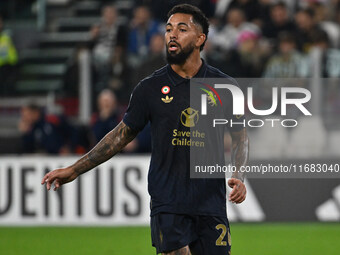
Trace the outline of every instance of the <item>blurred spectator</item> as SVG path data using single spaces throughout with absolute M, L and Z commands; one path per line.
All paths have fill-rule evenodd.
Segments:
M 325 31 L 320 30 L 316 30 L 311 36 L 312 42 L 312 47 L 316 47 L 322 50 L 323 51 L 325 51 L 330 48 L 330 41 L 328 35 Z
M 314 14 L 314 22 L 319 25 L 319 27 L 327 33 L 330 40 L 330 46 L 335 47 L 339 47 L 340 34 L 339 23 L 336 19 L 336 13 L 340 5 L 340 0 L 303 0 L 306 4 L 307 8 L 313 10 Z
M 111 61 L 114 54 L 117 49 L 122 50 L 126 44 L 126 32 L 123 26 L 119 26 L 117 20 L 118 15 L 115 7 L 111 6 L 105 6 L 102 10 L 102 20 L 100 24 L 93 26 L 90 32 L 94 43 L 93 50 L 93 61 L 95 66 L 98 73 L 98 81 L 96 84 L 96 91 L 98 92 L 106 87 L 109 79 L 111 65 Z
M 259 4 L 259 8 L 258 19 L 254 20 L 253 22 L 255 22 L 262 30 L 262 28 L 270 19 L 270 8 L 272 4 L 272 0 L 258 0 Z
M 254 22 L 257 23 L 257 22 L 260 18 L 260 14 L 261 6 L 258 1 L 259 0 L 232 0 L 228 8 L 229 9 L 235 9 L 235 8 L 243 10 L 246 20 L 250 22 Z
M 300 0 L 299 7 L 302 8 L 309 8 L 314 9 L 314 7 L 319 6 L 321 4 L 326 4 L 331 6 L 333 1 L 334 2 L 336 1 L 330 0 L 302 0 L 301 2 Z
M 70 145 L 74 141 L 72 135 L 74 135 L 73 129 L 67 122 L 65 118 L 59 117 L 53 115 L 47 116 L 39 106 L 33 103 L 32 103 L 22 107 L 21 112 L 21 118 L 19 124 L 19 129 L 22 134 L 22 144 L 24 153 L 37 153 L 60 154 L 68 154 L 72 150 Z
M 226 23 L 222 29 L 218 32 L 217 32 L 215 36 L 211 38 L 211 41 L 214 46 L 226 51 L 236 47 L 237 39 L 241 32 L 246 31 L 251 31 L 258 34 L 260 33 L 259 27 L 257 25 L 247 22 L 246 21 L 244 13 L 241 9 L 231 9 L 227 15 Z
M 298 51 L 296 45 L 295 39 L 293 34 L 288 32 L 281 32 L 278 37 L 279 41 L 279 52 L 270 58 L 267 65 L 263 76 L 267 78 L 298 78 L 307 77 L 309 73 L 309 66 L 307 58 Z
M 118 106 L 116 96 L 111 90 L 105 88 L 99 95 L 97 100 L 98 108 L 98 112 L 92 116 L 92 131 L 95 139 L 94 144 L 98 142 L 110 131 L 119 123 Z
M 127 106 L 133 88 L 133 84 L 132 80 L 131 69 L 127 62 L 126 51 L 120 50 L 120 49 L 115 51 L 115 53 L 112 58 L 111 63 L 110 74 L 110 78 L 108 86 L 116 95 L 119 102 Z
M 116 127 L 120 120 L 120 113 L 118 109 L 118 104 L 117 99 L 114 93 L 110 89 L 105 89 L 99 94 L 98 99 L 98 113 L 93 115 L 91 124 L 92 130 L 95 140 L 92 144 L 96 144 L 99 141 L 109 132 Z M 127 153 L 142 153 L 151 152 L 151 142 L 150 125 L 147 125 L 144 130 L 139 133 L 137 137 L 126 146 L 123 151 Z
M 311 7 L 309 8 L 313 9 L 313 10 L 315 14 L 315 22 L 318 23 L 322 22 L 323 21 L 329 20 L 330 16 L 329 11 L 326 7 L 325 4 L 319 1 L 315 1 Z
M 167 20 L 167 15 L 168 11 L 172 9 L 174 6 L 179 4 L 186 3 L 191 4 L 201 9 L 208 18 L 212 17 L 214 15 L 215 7 L 217 1 L 215 0 L 187 0 L 183 3 L 183 0 L 135 0 L 138 6 L 143 4 L 149 6 L 151 11 L 152 11 L 152 15 L 157 21 L 162 22 L 166 22 Z
M 259 42 L 260 35 L 255 33 L 251 31 L 242 31 L 237 40 L 237 47 L 227 52 L 221 56 L 221 53 L 217 51 L 212 54 L 208 55 L 207 61 L 218 68 L 222 71 L 233 77 L 261 77 L 263 71 L 265 60 L 267 53 L 262 48 Z
M 335 1 L 333 11 L 333 20 L 334 20 L 336 24 L 340 24 L 340 0 L 333 0 Z
M 295 27 L 294 23 L 290 20 L 290 18 L 288 14 L 288 10 L 286 4 L 283 2 L 279 2 L 274 4 L 270 7 L 270 19 L 263 27 L 263 36 L 264 36 L 271 39 L 276 39 L 279 33 L 283 31 L 294 31 Z
M 313 9 L 301 9 L 296 13 L 295 18 L 295 22 L 297 27 L 296 34 L 297 39 L 298 47 L 302 52 L 308 53 L 312 42 L 312 34 L 316 31 L 321 29 L 319 25 L 315 22 L 314 17 L 315 17 L 315 13 Z
M 320 25 L 320 28 L 326 32 L 330 40 L 330 45 L 333 47 L 337 47 L 339 46 L 340 32 L 339 25 L 336 23 L 330 20 L 329 19 L 331 15 L 329 9 L 327 9 L 325 4 L 320 2 L 315 2 L 312 8 L 314 8 L 313 9 L 315 13 L 315 22 Z
M 338 49 L 329 49 L 327 52 L 327 54 L 324 63 L 325 66 L 323 66 L 324 70 L 324 77 L 331 78 L 340 78 L 340 64 L 339 66 L 340 60 L 340 50 Z M 339 85 L 338 83 L 337 86 Z
M 328 36 L 326 32 L 320 30 L 315 32 L 312 36 L 312 47 L 316 47 L 320 49 L 322 52 L 322 77 L 329 78 L 340 78 L 340 50 L 335 48 L 330 48 L 330 41 Z
M 133 84 L 136 84 L 142 79 L 150 75 L 156 70 L 160 68 L 166 64 L 164 48 L 165 44 L 164 37 L 164 35 L 160 34 L 156 34 L 152 36 L 150 46 L 150 54 L 147 60 L 144 61 L 137 70 L 136 79 Z
M 141 61 L 147 57 L 149 52 L 151 37 L 155 34 L 160 33 L 160 24 L 152 19 L 150 11 L 147 6 L 139 6 L 134 10 L 134 14 L 130 26 L 129 38 L 128 45 L 128 49 L 130 56 L 130 61 L 132 65 L 139 65 Z
M 64 92 L 69 96 L 78 97 L 79 95 L 79 75 L 80 71 L 79 60 L 79 56 L 81 52 L 85 48 L 76 48 L 72 57 L 68 59 L 67 64 L 66 70 L 63 76 L 63 92 Z M 94 84 L 97 79 L 97 72 L 92 62 L 91 63 L 91 84 Z M 95 94 L 95 92 L 94 87 L 92 93 Z
M 151 126 L 149 122 L 141 132 L 140 131 L 136 138 L 132 141 L 125 147 L 124 146 L 123 152 L 128 153 L 150 153 L 151 151 Z
M 339 22 L 337 20 L 337 14 L 339 10 L 340 6 L 340 0 L 330 0 L 330 1 L 327 5 L 326 3 L 326 7 L 328 10 L 329 15 L 329 19 L 333 21 L 338 24 Z
M 3 20 L 1 15 L 0 18 L 0 79 L 1 83 L 0 88 L 1 93 L 0 94 L 7 94 L 12 88 L 15 78 L 15 65 L 17 64 L 18 60 L 17 52 L 15 47 L 10 36 L 3 31 L 4 25 Z

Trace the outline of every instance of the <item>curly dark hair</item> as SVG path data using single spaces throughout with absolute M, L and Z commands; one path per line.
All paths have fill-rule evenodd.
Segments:
M 167 18 L 174 14 L 179 13 L 189 14 L 193 16 L 193 22 L 198 25 L 202 27 L 203 32 L 206 36 L 206 40 L 204 42 L 200 47 L 200 51 L 202 51 L 204 47 L 206 41 L 207 41 L 209 29 L 209 23 L 207 18 L 202 11 L 198 8 L 192 5 L 188 4 L 181 4 L 174 6 L 168 13 Z

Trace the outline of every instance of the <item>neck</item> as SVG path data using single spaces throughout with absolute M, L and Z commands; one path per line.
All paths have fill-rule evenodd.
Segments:
M 184 78 L 189 79 L 196 75 L 199 70 L 202 64 L 202 60 L 201 60 L 199 52 L 194 51 L 183 64 L 172 64 L 171 67 L 178 75 Z

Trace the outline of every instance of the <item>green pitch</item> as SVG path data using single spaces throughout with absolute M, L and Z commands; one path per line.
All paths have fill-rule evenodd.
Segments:
M 146 227 L 44 227 L 0 227 L 0 254 L 7 255 L 88 255 L 129 255 L 133 254 L 144 255 L 155 254 L 155 249 L 151 247 L 150 230 Z M 315 224 L 309 223 L 283 224 L 231 224 L 232 242 L 232 255 L 285 255 L 289 254 L 294 255 L 311 255 L 315 254 L 330 255 L 340 254 L 340 224 Z

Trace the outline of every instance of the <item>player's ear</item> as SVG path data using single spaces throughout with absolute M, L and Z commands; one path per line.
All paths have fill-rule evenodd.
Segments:
M 196 42 L 196 46 L 199 47 L 204 43 L 206 39 L 206 35 L 204 33 L 200 33 L 198 37 Z

